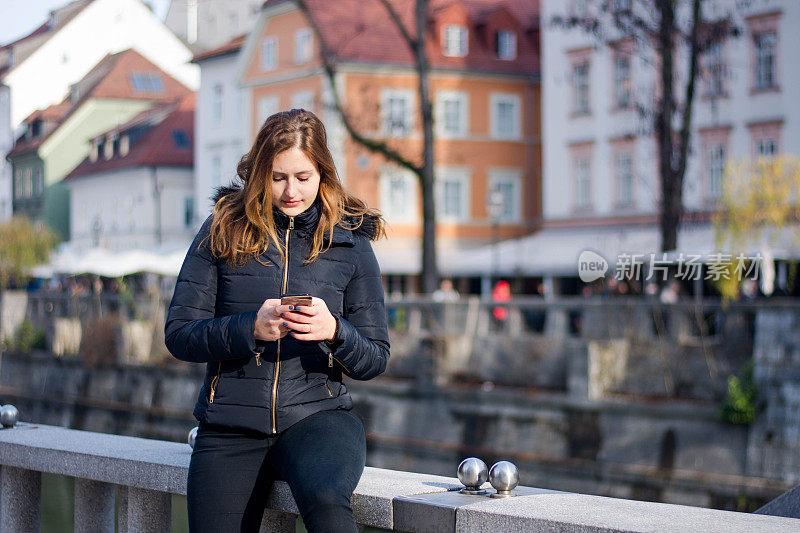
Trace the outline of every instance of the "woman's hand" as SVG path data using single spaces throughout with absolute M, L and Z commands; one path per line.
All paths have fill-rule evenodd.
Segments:
M 296 306 L 294 310 L 283 312 L 283 325 L 289 329 L 290 335 L 299 340 L 310 341 L 332 341 L 336 333 L 336 320 L 328 309 L 324 299 L 313 297 L 311 306 Z
M 290 331 L 284 324 L 285 320 L 281 315 L 289 310 L 292 307 L 288 305 L 280 305 L 280 299 L 266 299 L 258 311 L 255 323 L 255 328 L 254 335 L 256 340 L 274 341 L 285 336 Z

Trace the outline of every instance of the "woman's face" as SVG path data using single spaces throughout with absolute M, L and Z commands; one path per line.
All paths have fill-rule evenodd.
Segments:
M 272 179 L 272 203 L 285 214 L 289 216 L 295 216 L 305 211 L 316 199 L 320 183 L 320 175 L 316 166 L 301 149 L 296 146 L 279 153 L 274 159 Z

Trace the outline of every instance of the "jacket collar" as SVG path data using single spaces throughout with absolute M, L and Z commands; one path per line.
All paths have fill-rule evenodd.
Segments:
M 273 206 L 272 213 L 277 228 L 284 232 L 288 228 L 290 218 L 294 218 L 294 229 L 298 234 L 303 235 L 312 234 L 316 228 L 320 214 L 320 201 L 317 199 L 304 211 L 293 217 L 288 216 L 279 209 Z
M 300 236 L 311 236 L 316 229 L 319 220 L 321 211 L 321 203 L 318 198 L 310 207 L 301 213 L 294 216 L 294 231 Z M 337 223 L 333 229 L 331 240 L 331 244 L 339 244 L 354 245 L 353 232 L 342 227 Z M 273 207 L 273 217 L 277 228 L 283 232 L 288 228 L 290 217 L 275 207 Z M 327 242 L 329 234 L 325 233 L 325 238 Z

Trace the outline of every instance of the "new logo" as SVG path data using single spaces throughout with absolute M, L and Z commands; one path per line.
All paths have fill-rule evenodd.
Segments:
M 578 271 L 580 279 L 585 283 L 591 282 L 603 277 L 608 269 L 608 262 L 600 255 L 590 250 L 585 250 L 580 253 L 578 260 Z

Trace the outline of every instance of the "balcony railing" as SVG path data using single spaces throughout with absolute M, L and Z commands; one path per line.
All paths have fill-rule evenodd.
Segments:
M 119 532 L 170 531 L 171 494 L 185 494 L 191 449 L 187 444 L 97 433 L 20 422 L 14 427 L 0 430 L 0 509 L 0 530 L 19 532 L 39 532 L 41 527 L 41 471 L 75 477 L 75 506 L 74 519 L 76 531 L 113 532 L 116 522 Z M 796 519 L 618 499 L 519 486 L 510 498 L 493 498 L 483 495 L 467 495 L 457 492 L 462 487 L 456 478 L 367 467 L 353 495 L 352 504 L 356 520 L 361 525 L 401 531 L 620 531 L 795 532 L 800 531 L 800 520 Z M 287 484 L 277 481 L 273 486 L 262 523 L 261 531 L 285 532 L 295 531 L 297 510 Z M 115 491 L 119 510 L 115 516 Z

